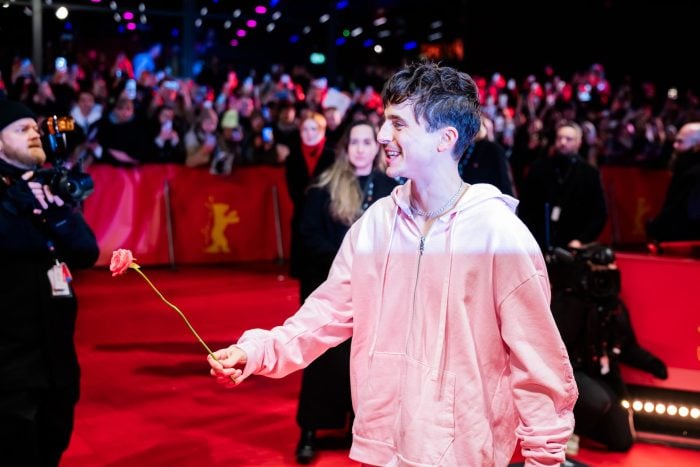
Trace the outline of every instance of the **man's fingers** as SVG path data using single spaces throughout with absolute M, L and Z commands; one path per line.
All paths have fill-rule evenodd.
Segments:
M 48 207 L 45 191 L 40 183 L 34 182 L 28 182 L 28 185 L 32 192 L 34 196 L 37 200 L 42 208 L 43 209 L 47 209 Z
M 44 185 L 43 188 L 44 194 L 46 198 L 47 202 L 47 203 L 52 204 L 54 203 L 54 196 L 50 190 L 48 186 Z

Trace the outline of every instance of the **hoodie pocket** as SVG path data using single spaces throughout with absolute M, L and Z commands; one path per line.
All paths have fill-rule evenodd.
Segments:
M 439 465 L 445 454 L 454 442 L 455 432 L 455 388 L 456 374 L 445 371 L 435 379 L 435 371 L 427 365 L 411 359 L 406 359 L 405 381 L 402 385 L 402 397 L 398 447 L 399 454 L 407 463 L 425 465 Z
M 353 426 L 354 433 L 359 437 L 384 443 L 393 447 L 395 443 L 394 435 L 398 416 L 399 393 L 403 355 L 376 352 L 372 358 L 366 381 L 358 392 L 358 408 Z

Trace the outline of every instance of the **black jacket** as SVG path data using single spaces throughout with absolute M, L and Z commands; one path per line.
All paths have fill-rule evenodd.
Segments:
M 531 231 L 542 249 L 551 246 L 566 247 L 571 240 L 578 239 L 584 244 L 595 241 L 601 233 L 606 223 L 607 212 L 603 188 L 598 170 L 578 156 L 555 155 L 537 161 L 532 167 L 523 185 L 520 195 L 519 216 Z M 550 208 L 549 213 L 557 206 L 559 213 L 558 220 L 554 221 L 545 211 L 546 204 Z M 549 245 L 547 241 L 547 230 L 549 226 Z
M 95 236 L 79 212 L 67 206 L 49 208 L 41 217 L 32 213 L 33 196 L 14 169 L 0 161 L 0 255 L 2 266 L 0 270 L 0 382 L 0 390 L 14 390 L 28 388 L 49 388 L 58 387 L 78 390 L 79 368 L 73 340 L 77 308 L 76 297 L 53 297 L 47 272 L 56 261 L 63 261 L 73 270 L 92 266 L 97 259 L 99 252 Z
M 648 236 L 655 240 L 664 241 L 700 240 L 700 153 L 692 152 L 680 155 L 676 164 L 661 211 L 647 226 Z
M 330 212 L 330 194 L 327 189 L 315 187 L 309 190 L 300 223 L 300 236 L 305 248 L 306 253 L 304 273 L 300 276 L 301 286 L 301 298 L 302 302 L 319 286 L 326 280 L 333 261 L 349 228 L 349 226 L 335 219 Z M 365 201 L 369 206 L 379 199 L 389 195 L 398 182 L 379 171 L 375 171 L 372 175 L 373 188 L 372 193 L 372 199 L 368 201 L 366 187 L 370 176 L 361 176 L 357 179 L 365 194 Z

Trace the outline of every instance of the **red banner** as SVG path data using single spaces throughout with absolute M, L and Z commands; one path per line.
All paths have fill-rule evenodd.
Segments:
M 645 229 L 646 221 L 658 214 L 664 201 L 671 173 L 666 170 L 654 170 L 632 167 L 604 166 L 600 170 L 608 208 L 608 222 L 601 238 L 601 242 L 617 245 L 644 244 L 647 240 Z
M 117 168 L 93 164 L 89 170 L 95 182 L 95 192 L 85 201 L 84 214 L 97 236 L 101 252 L 98 265 L 108 265 L 112 250 L 119 248 L 130 248 L 140 264 L 200 263 L 271 260 L 286 256 L 289 250 L 289 229 L 292 207 L 286 191 L 283 168 L 273 167 L 238 168 L 233 174 L 226 176 L 214 176 L 205 171 L 173 165 L 153 165 L 136 168 Z M 166 208 L 166 185 L 168 189 L 171 209 L 173 256 L 171 259 Z

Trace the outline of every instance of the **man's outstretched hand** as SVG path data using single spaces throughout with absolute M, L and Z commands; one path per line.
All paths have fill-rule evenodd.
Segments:
M 218 383 L 228 387 L 233 387 L 241 383 L 244 379 L 242 376 L 244 367 L 247 362 L 247 355 L 239 346 L 232 345 L 227 348 L 213 352 L 214 359 L 210 354 L 207 359 L 211 367 L 210 374 L 215 377 Z

